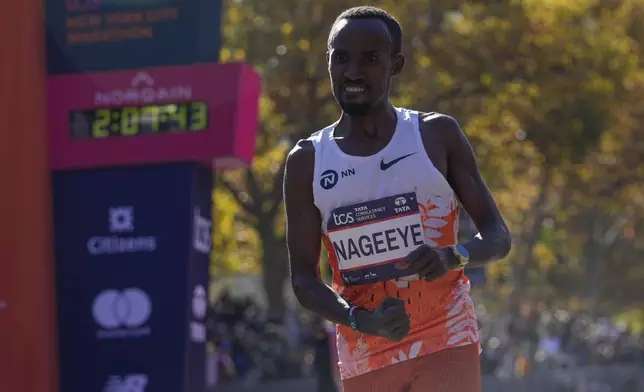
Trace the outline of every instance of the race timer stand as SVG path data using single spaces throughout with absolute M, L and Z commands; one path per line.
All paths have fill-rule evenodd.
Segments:
M 211 251 L 212 171 L 250 165 L 254 152 L 260 78 L 245 64 L 218 64 L 220 1 L 204 0 L 181 1 L 159 0 L 136 2 L 117 0 L 47 1 L 48 66 L 47 93 L 51 164 L 53 171 L 53 202 L 59 348 L 60 390 L 66 392 L 108 391 L 159 392 L 203 392 L 205 388 L 206 318 L 208 304 L 209 256 Z

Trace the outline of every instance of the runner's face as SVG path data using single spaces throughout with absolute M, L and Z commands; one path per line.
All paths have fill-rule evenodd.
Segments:
M 334 97 L 344 112 L 350 115 L 365 115 L 375 106 L 388 98 L 391 77 L 398 72 L 403 64 L 397 64 L 400 56 L 392 57 L 392 39 L 386 24 L 378 19 L 346 19 L 337 23 L 331 34 L 327 56 L 329 71 Z

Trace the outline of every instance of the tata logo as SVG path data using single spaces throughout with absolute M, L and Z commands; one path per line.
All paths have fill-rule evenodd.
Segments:
M 395 214 L 396 213 L 411 212 L 411 208 L 410 207 L 406 205 L 407 206 L 398 207 L 394 207 Z
M 395 199 L 394 204 L 397 206 L 403 206 L 408 203 L 407 202 L 406 198 L 401 196 Z
M 332 215 L 335 225 L 344 225 L 354 223 L 354 218 L 352 212 L 347 212 L 349 213 L 337 214 L 333 213 Z
M 323 189 L 328 190 L 332 189 L 338 182 L 339 178 L 342 178 L 350 176 L 355 175 L 355 169 L 347 169 L 340 172 L 340 176 L 335 170 L 330 169 L 323 172 L 320 177 L 320 185 Z
M 407 205 L 407 201 L 406 198 L 401 196 L 395 199 L 394 204 L 398 207 L 394 207 L 394 211 L 397 213 L 408 212 L 412 211 L 409 205 Z

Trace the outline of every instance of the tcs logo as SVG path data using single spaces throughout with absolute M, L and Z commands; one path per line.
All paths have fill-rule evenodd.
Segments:
M 335 225 L 345 225 L 354 223 L 355 220 L 352 213 L 350 212 L 346 212 L 348 213 L 337 214 L 333 213 L 332 215 Z

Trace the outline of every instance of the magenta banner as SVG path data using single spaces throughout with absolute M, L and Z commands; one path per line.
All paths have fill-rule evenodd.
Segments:
M 52 169 L 70 169 L 122 165 L 196 161 L 218 169 L 250 165 L 254 152 L 261 78 L 246 64 L 203 64 L 198 65 L 154 68 L 139 70 L 56 76 L 48 77 L 48 94 Z

